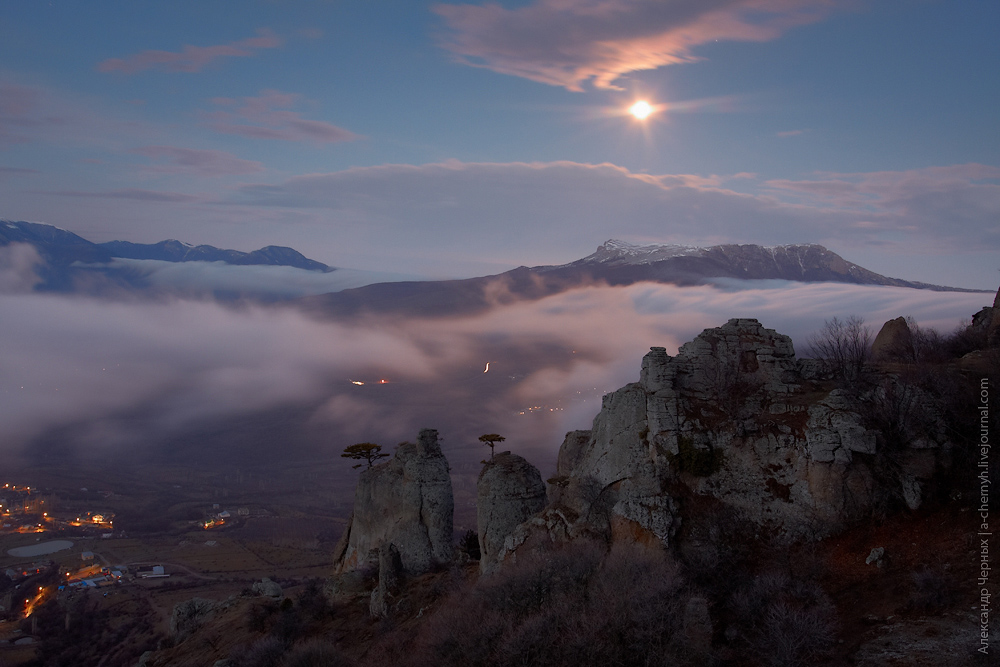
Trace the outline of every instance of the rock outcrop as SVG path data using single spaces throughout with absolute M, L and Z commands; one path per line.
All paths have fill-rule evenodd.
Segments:
M 175 605 L 172 611 L 169 624 L 170 633 L 176 640 L 182 640 L 191 634 L 209 620 L 213 618 L 220 606 L 216 601 L 196 597 Z
M 587 533 L 609 539 L 671 544 L 684 524 L 696 529 L 708 511 L 723 512 L 753 529 L 789 539 L 814 538 L 836 531 L 848 521 L 865 515 L 888 494 L 916 508 L 936 467 L 947 465 L 950 444 L 929 400 L 918 390 L 886 376 L 852 393 L 837 389 L 815 360 L 796 360 L 791 339 L 764 327 L 755 319 L 733 319 L 721 327 L 706 330 L 672 357 L 656 346 L 643 359 L 640 380 L 607 395 L 590 431 L 569 432 L 559 452 L 556 476 L 551 480 L 549 506 L 513 530 L 504 543 L 509 552 L 538 539 L 570 539 Z M 877 421 L 891 419 L 896 440 L 887 442 Z M 894 470 L 892 480 L 878 477 Z
M 872 360 L 876 362 L 897 361 L 912 361 L 915 357 L 913 335 L 904 317 L 898 317 L 885 323 L 880 330 L 872 344 L 871 353 Z
M 488 574 L 496 569 L 506 552 L 505 542 L 516 527 L 543 508 L 546 503 L 546 488 L 537 469 L 523 458 L 508 452 L 502 452 L 486 463 L 478 477 L 477 512 L 478 538 L 481 552 L 480 571 Z
M 253 584 L 251 590 L 256 595 L 270 597 L 275 599 L 279 599 L 284 595 L 281 586 L 277 583 L 266 577 L 260 581 Z
M 365 567 L 377 567 L 379 547 L 393 543 L 398 550 L 403 570 L 411 574 L 424 573 L 438 565 L 450 562 L 453 556 L 452 539 L 454 501 L 448 463 L 441 450 L 436 429 L 422 429 L 416 444 L 406 443 L 399 446 L 389 462 L 369 468 L 361 473 L 356 490 L 353 514 L 335 553 L 335 569 L 341 573 Z

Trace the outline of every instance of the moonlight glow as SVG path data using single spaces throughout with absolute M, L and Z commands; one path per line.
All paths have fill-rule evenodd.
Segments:
M 641 100 L 632 105 L 629 109 L 629 112 L 636 118 L 642 120 L 647 118 L 652 112 L 652 107 L 646 100 Z

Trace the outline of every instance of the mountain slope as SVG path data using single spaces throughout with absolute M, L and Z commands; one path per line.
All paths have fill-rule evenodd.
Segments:
M 488 309 L 491 305 L 541 298 L 576 287 L 594 284 L 621 286 L 642 282 L 670 283 L 682 286 L 703 285 L 719 278 L 744 279 L 776 279 L 803 282 L 838 282 L 865 285 L 881 285 L 945 291 L 977 292 L 981 291 L 933 285 L 885 277 L 850 262 L 822 246 L 813 244 L 770 247 L 754 245 L 723 245 L 701 248 L 673 245 L 638 246 L 610 239 L 589 256 L 567 264 L 554 266 L 522 267 L 497 275 L 462 280 L 376 284 L 329 294 L 303 298 L 298 302 L 309 311 L 322 316 L 349 317 L 367 312 L 435 316 L 475 313 Z
M 16 243 L 25 243 L 34 247 L 43 263 L 35 269 L 42 281 L 37 288 L 43 291 L 72 291 L 84 284 L 91 290 L 113 286 L 126 289 L 145 288 L 143 272 L 134 266 L 111 264 L 115 259 L 138 260 L 154 260 L 177 263 L 190 262 L 222 262 L 229 265 L 250 266 L 285 266 L 316 272 L 328 273 L 337 270 L 320 262 L 306 258 L 294 249 L 280 246 L 268 246 L 248 253 L 234 250 L 221 249 L 208 245 L 193 246 L 172 239 L 154 244 L 141 244 L 119 241 L 95 244 L 73 233 L 51 225 L 19 221 L 0 220 L 0 246 Z

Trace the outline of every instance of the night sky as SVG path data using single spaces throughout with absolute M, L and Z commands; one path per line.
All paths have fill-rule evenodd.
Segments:
M 551 0 L 466 4 L 413 1 L 95 2 L 0 2 L 0 218 L 52 223 L 96 241 L 154 242 L 170 238 L 249 251 L 267 244 L 288 245 L 330 265 L 436 277 L 465 277 L 578 259 L 610 237 L 634 242 L 783 244 L 817 242 L 872 270 L 895 277 L 983 289 L 996 288 L 1000 237 L 1000 140 L 996 111 L 1000 106 L 1000 5 L 992 1 L 872 0 Z M 655 111 L 638 121 L 626 110 L 641 98 Z
M 482 4 L 399 1 L 0 1 L 0 218 L 54 224 L 96 242 L 177 240 L 247 251 L 275 243 L 332 266 L 411 277 L 452 278 L 496 274 L 521 265 L 559 264 L 583 258 L 611 237 L 635 243 L 819 243 L 872 271 L 903 279 L 993 291 L 1000 280 L 1000 3 L 990 0 L 535 0 Z M 238 434 L 269 418 L 265 447 L 284 457 L 299 430 L 301 446 L 329 460 L 354 441 L 397 443 L 427 426 L 440 428 L 448 452 L 475 468 L 482 455 L 478 433 L 503 433 L 514 451 L 542 451 L 538 466 L 551 462 L 566 430 L 589 427 L 604 393 L 637 379 L 642 355 L 654 344 L 675 351 L 705 328 L 747 316 L 792 337 L 799 353 L 828 317 L 860 315 L 876 330 L 885 320 L 906 315 L 947 335 L 993 300 L 993 294 L 777 281 L 722 281 L 690 288 L 642 283 L 623 288 L 590 285 L 532 302 L 497 301 L 488 311 L 444 318 L 383 316 L 341 321 L 318 320 L 292 308 L 221 303 L 205 297 L 153 299 L 134 293 L 106 298 L 37 292 L 39 256 L 27 245 L 0 249 L 0 454 L 38 457 L 75 444 L 94 452 L 244 445 Z M 156 278 L 169 286 L 275 284 L 289 294 L 318 293 L 349 272 L 321 274 L 284 267 L 237 267 L 203 262 L 158 266 Z M 653 111 L 643 120 L 627 111 L 642 99 Z

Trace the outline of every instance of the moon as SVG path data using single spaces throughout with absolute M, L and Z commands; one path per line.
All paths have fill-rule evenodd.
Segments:
M 637 119 L 642 120 L 646 119 L 652 112 L 653 110 L 652 106 L 645 100 L 640 100 L 635 103 L 629 108 L 629 112 Z

